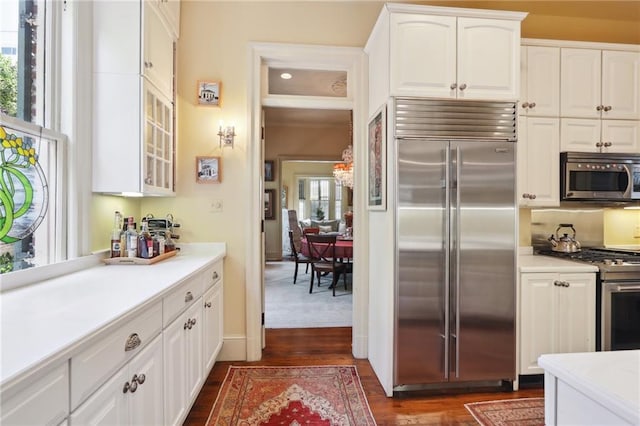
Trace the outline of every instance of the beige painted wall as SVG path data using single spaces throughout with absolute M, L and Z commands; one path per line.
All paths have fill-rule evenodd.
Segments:
M 604 245 L 640 245 L 640 210 L 634 209 L 611 209 L 604 212 Z
M 177 196 L 172 198 L 154 198 L 132 201 L 115 200 L 110 197 L 94 196 L 93 205 L 95 228 L 91 248 L 108 247 L 104 236 L 111 226 L 113 210 L 122 205 L 123 210 L 134 210 L 137 202 L 140 206 L 139 213 L 163 215 L 170 211 L 181 225 L 181 242 L 212 241 L 226 241 L 228 255 L 225 261 L 225 336 L 245 336 L 245 268 L 247 208 L 248 203 L 243 193 L 248 188 L 247 153 L 247 95 L 248 43 L 254 41 L 363 47 L 383 2 L 312 2 L 304 1 L 288 2 L 198 1 L 182 0 L 181 37 L 178 44 L 177 73 L 178 152 L 177 171 Z M 556 38 L 613 42 L 640 43 L 640 30 L 636 2 L 428 2 L 454 6 L 491 7 L 503 9 L 535 10 L 523 23 L 523 37 Z M 201 155 L 222 155 L 222 184 L 196 184 L 195 179 L 195 157 Z M 195 106 L 196 82 L 203 79 L 222 81 L 221 108 Z M 219 120 L 236 124 L 236 148 L 220 151 L 216 133 Z M 213 212 L 211 206 L 217 199 L 223 202 L 222 212 Z M 577 18 L 570 17 L 568 13 L 583 14 Z

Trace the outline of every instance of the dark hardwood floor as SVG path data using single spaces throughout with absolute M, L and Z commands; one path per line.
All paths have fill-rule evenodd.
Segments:
M 208 377 L 184 424 L 201 426 L 205 424 L 229 365 L 330 365 L 351 364 L 356 365 L 372 412 L 378 425 L 478 425 L 473 418 L 464 407 L 464 403 L 490 400 L 544 396 L 541 387 L 511 392 L 498 392 L 464 393 L 455 395 L 405 396 L 390 398 L 386 397 L 368 361 L 353 358 L 351 354 L 351 327 L 336 328 L 272 329 L 266 330 L 266 345 L 261 362 L 217 362 Z

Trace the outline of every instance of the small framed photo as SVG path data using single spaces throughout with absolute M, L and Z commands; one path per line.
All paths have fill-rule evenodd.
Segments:
M 196 159 L 196 179 L 197 183 L 221 183 L 221 157 L 212 157 L 198 156 Z
M 264 180 L 267 181 L 274 181 L 275 179 L 275 165 L 274 161 L 270 160 L 266 161 L 265 160 L 264 171 Z
M 264 198 L 264 213 L 265 219 L 270 220 L 275 219 L 275 215 L 276 193 L 276 189 L 265 189 Z
M 367 152 L 368 174 L 367 186 L 368 200 L 368 210 L 386 210 L 386 160 L 385 156 L 386 148 L 386 103 L 376 112 L 370 120 L 368 126 L 368 147 Z
M 220 94 L 221 84 L 219 81 L 198 81 L 197 94 L 197 99 L 198 105 L 216 106 L 220 106 L 221 100 Z

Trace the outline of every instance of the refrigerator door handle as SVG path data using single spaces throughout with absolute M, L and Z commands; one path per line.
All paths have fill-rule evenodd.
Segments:
M 452 369 L 455 373 L 455 377 L 459 379 L 459 340 L 458 338 L 460 330 L 460 302 L 459 298 L 460 292 L 460 256 L 461 228 L 460 211 L 461 196 L 460 192 L 461 166 L 462 158 L 460 147 L 456 145 L 455 152 L 454 166 L 455 180 L 455 199 L 454 204 L 451 209 L 454 214 L 453 228 L 452 232 L 454 241 L 452 246 L 454 252 L 453 256 L 454 280 L 451 285 L 453 285 L 453 312 L 451 316 L 453 317 L 453 331 L 451 331 L 454 354 L 454 365 Z
M 444 316 L 444 369 L 445 377 L 448 381 L 450 372 L 450 327 L 449 323 L 450 319 L 450 287 L 449 283 L 450 277 L 450 253 L 449 249 L 445 249 L 444 282 L 443 284 L 444 304 L 445 309 Z M 447 210 L 450 208 L 451 196 L 451 150 L 448 144 L 445 153 L 445 179 L 444 183 L 445 197 L 445 202 L 444 209 Z M 444 248 L 450 247 L 450 215 L 445 213 L 444 236 Z

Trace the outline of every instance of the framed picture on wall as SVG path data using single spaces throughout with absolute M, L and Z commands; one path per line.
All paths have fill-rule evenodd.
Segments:
M 385 157 L 386 147 L 386 103 L 373 115 L 368 124 L 368 142 L 367 153 L 368 175 L 367 183 L 368 205 L 369 210 L 386 210 L 386 161 Z
M 196 179 L 197 183 L 221 183 L 221 157 L 214 157 L 198 156 L 196 159 Z
M 265 189 L 264 198 L 264 213 L 265 219 L 270 220 L 275 219 L 275 206 L 277 201 L 276 198 L 276 189 Z
M 264 180 L 267 181 L 274 181 L 275 179 L 275 168 L 274 170 L 275 165 L 274 161 L 270 160 L 266 160 L 268 161 L 265 161 L 264 170 Z
M 221 83 L 218 81 L 198 81 L 197 92 L 197 101 L 198 105 L 216 106 L 220 106 L 221 100 L 220 93 Z

